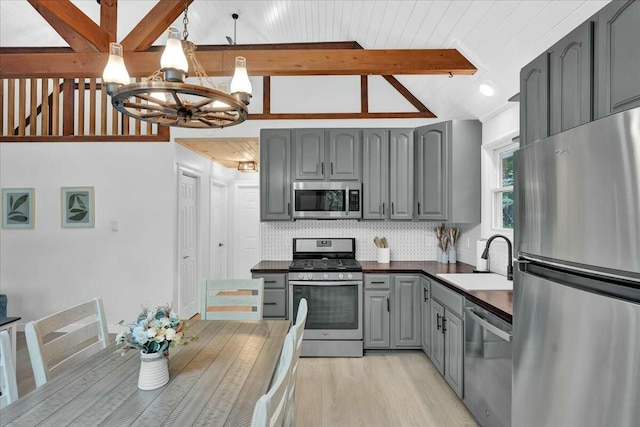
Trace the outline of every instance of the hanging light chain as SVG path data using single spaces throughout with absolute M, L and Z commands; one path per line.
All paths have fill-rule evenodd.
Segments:
M 185 7 L 184 12 L 183 23 L 184 27 L 183 34 L 183 39 L 185 42 L 188 38 L 189 34 L 187 27 L 189 22 L 188 15 L 188 1 L 184 0 Z

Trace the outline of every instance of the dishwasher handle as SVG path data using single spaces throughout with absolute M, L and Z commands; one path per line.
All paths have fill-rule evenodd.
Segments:
M 469 317 L 475 321 L 480 324 L 480 326 L 487 330 L 506 341 L 511 342 L 512 338 L 512 334 L 509 333 L 492 324 L 488 321 L 486 319 L 482 318 L 475 313 L 472 307 L 467 307 L 466 312 Z

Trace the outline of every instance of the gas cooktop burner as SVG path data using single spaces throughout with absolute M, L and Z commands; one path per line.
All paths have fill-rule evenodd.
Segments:
M 289 271 L 322 271 L 326 270 L 328 271 L 333 270 L 356 271 L 360 271 L 362 266 L 354 259 L 297 259 L 292 262 L 289 267 Z

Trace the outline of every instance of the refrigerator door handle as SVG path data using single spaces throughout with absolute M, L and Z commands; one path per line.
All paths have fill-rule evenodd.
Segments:
M 467 315 L 469 316 L 476 322 L 485 329 L 504 340 L 504 341 L 511 342 L 512 338 L 512 334 L 509 333 L 492 324 L 486 320 L 477 315 L 471 307 L 467 307 L 466 310 Z

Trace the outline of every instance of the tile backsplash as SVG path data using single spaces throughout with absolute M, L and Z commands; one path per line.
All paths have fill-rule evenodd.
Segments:
M 376 260 L 376 248 L 373 242 L 375 236 L 387 238 L 392 261 L 436 261 L 437 250 L 435 228 L 440 222 L 361 222 L 350 220 L 303 220 L 292 222 L 260 222 L 262 260 L 291 260 L 293 238 L 321 238 L 354 237 L 356 241 L 356 258 L 361 261 Z M 476 241 L 481 239 L 481 224 L 458 224 L 461 232 L 456 248 L 459 261 L 475 266 L 476 260 Z M 489 256 L 489 270 L 506 276 L 507 254 L 507 244 L 501 240 L 497 240 L 492 243 Z

